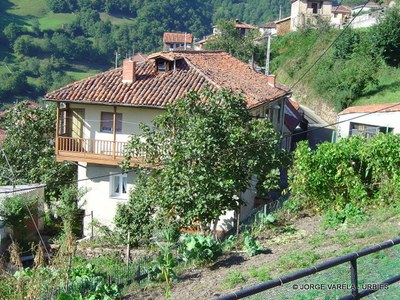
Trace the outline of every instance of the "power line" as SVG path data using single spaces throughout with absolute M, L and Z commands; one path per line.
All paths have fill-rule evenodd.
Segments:
M 123 171 L 101 175 L 75 180 L 54 183 L 61 186 L 63 185 L 74 184 L 75 183 L 113 176 L 123 174 L 131 173 L 144 168 L 149 169 L 153 169 L 170 164 L 170 162 L 166 161 L 156 164 L 154 164 L 150 167 L 136 167 L 124 172 Z M 325 125 L 317 128 L 311 129 L 297 133 L 293 133 L 281 136 L 282 139 L 295 136 L 301 134 L 312 132 L 325 128 L 330 127 L 352 120 L 364 117 L 368 115 L 374 114 L 400 105 L 400 103 L 396 103 L 386 107 L 370 112 L 341 121 L 336 122 Z M 268 139 L 255 143 L 253 143 L 223 150 L 217 153 L 220 155 L 227 152 L 239 150 L 248 147 L 265 144 L 274 140 Z M 26 188 L 16 189 L 15 192 L 30 190 L 35 189 L 42 187 L 46 187 L 47 184 L 41 185 L 43 186 L 32 188 Z M 180 161 L 186 161 L 197 160 L 203 157 L 191 157 L 189 158 L 183 159 Z M 0 194 L 10 193 L 8 192 L 0 192 Z
M 35 220 L 30 209 L 25 200 L 26 199 L 22 199 L 22 201 L 24 204 L 28 212 L 32 222 L 38 235 L 43 246 L 45 250 L 49 260 L 50 260 L 50 254 L 46 246 L 42 236 L 37 225 Z M 12 167 L 9 163 L 7 156 L 4 151 L 4 149 L 2 149 L 2 153 L 3 157 L 5 160 L 10 172 L 12 176 L 12 192 L 14 196 L 15 191 L 15 187 L 14 183 L 16 179 L 16 177 Z
M 322 58 L 342 36 L 349 27 L 354 20 L 362 11 L 369 1 L 367 0 L 363 5 L 359 11 L 357 13 L 350 21 L 346 26 L 335 39 L 312 64 L 300 77 L 290 88 L 291 89 L 292 89 L 308 74 L 311 70 Z

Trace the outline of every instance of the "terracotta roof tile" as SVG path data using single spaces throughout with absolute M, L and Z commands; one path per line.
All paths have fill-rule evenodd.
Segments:
M 351 8 L 350 6 L 340 5 L 338 6 L 332 6 L 331 12 L 334 13 L 351 13 Z
M 272 21 L 273 22 L 271 22 L 264 23 L 258 26 L 261 28 L 276 28 L 276 23 Z
M 65 101 L 95 103 L 104 103 L 135 106 L 156 107 L 162 108 L 178 99 L 183 98 L 190 90 L 199 91 L 207 86 L 214 90 L 221 88 L 229 88 L 244 95 L 250 108 L 254 107 L 266 102 L 277 99 L 290 93 L 289 88 L 276 82 L 276 87 L 269 86 L 266 75 L 250 70 L 248 65 L 221 51 L 175 51 L 173 52 L 161 52 L 150 55 L 153 59 L 162 59 L 166 57 L 176 61 L 176 69 L 166 72 L 157 72 L 155 68 L 155 61 L 151 60 L 137 64 L 136 81 L 132 83 L 122 83 L 122 68 L 108 71 L 73 83 L 45 95 L 46 99 L 52 101 Z
M 184 43 L 185 41 L 185 33 L 178 33 L 164 32 L 163 37 L 163 42 L 166 43 Z M 186 33 L 186 43 L 191 44 L 193 39 L 193 38 L 192 34 L 188 33 Z
M 341 115 L 353 113 L 364 113 L 385 112 L 395 112 L 400 111 L 400 102 L 398 103 L 378 104 L 369 105 L 357 106 L 348 107 L 348 108 L 340 112 L 339 115 Z

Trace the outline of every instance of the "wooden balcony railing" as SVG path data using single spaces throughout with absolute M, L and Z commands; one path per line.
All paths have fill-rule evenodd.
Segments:
M 93 163 L 97 163 L 115 165 L 122 161 L 124 154 L 124 149 L 127 144 L 126 142 L 111 141 L 107 140 L 102 140 L 79 138 L 75 138 L 62 136 L 58 136 L 56 151 L 57 161 L 79 161 Z M 144 162 L 144 155 L 140 155 L 133 160 L 136 162 Z
M 63 151 L 79 153 L 97 154 L 104 155 L 118 156 L 122 157 L 123 155 L 124 148 L 127 143 L 125 142 L 114 142 L 112 141 L 80 138 L 76 138 L 59 136 L 58 147 L 58 151 Z

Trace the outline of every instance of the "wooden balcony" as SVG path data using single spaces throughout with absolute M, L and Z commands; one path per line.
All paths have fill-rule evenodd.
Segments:
M 76 138 L 63 136 L 58 136 L 56 144 L 56 159 L 58 162 L 67 161 L 74 161 L 110 165 L 118 165 L 123 160 L 124 150 L 127 143 L 123 142 L 80 138 Z M 145 164 L 145 157 L 141 155 L 131 160 L 133 164 Z

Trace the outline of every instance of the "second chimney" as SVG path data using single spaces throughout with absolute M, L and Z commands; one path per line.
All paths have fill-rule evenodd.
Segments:
M 122 82 L 125 83 L 131 83 L 135 82 L 136 78 L 136 62 L 131 60 L 132 59 L 127 59 L 123 61 L 122 78 Z
M 269 85 L 273 87 L 275 87 L 275 75 L 267 75 L 267 80 Z

